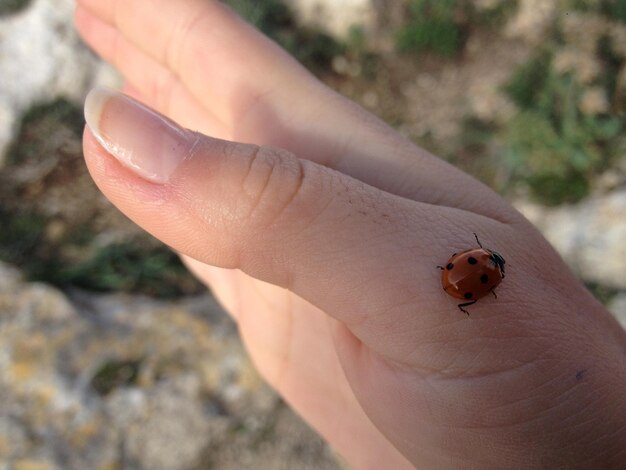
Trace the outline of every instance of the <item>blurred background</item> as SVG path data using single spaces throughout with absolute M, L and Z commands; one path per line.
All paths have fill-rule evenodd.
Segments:
M 97 190 L 84 168 L 81 147 L 83 97 L 94 84 L 117 86 L 122 82 L 113 69 L 99 61 L 78 39 L 72 27 L 72 0 L 0 0 L 0 469 L 247 469 L 342 469 L 340 459 L 262 382 L 246 357 L 233 324 L 203 287 L 188 274 L 173 254 L 118 213 Z M 290 52 L 324 82 L 386 120 L 408 138 L 485 182 L 505 197 L 539 227 L 594 294 L 626 325 L 626 0 L 228 0 L 233 8 Z

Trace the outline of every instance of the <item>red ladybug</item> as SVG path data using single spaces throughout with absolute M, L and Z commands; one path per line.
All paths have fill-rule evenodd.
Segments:
M 436 266 L 443 271 L 441 280 L 444 291 L 453 297 L 468 301 L 459 304 L 458 308 L 469 316 L 469 314 L 465 308 L 491 292 L 497 298 L 494 290 L 505 277 L 505 259 L 497 252 L 483 248 L 476 234 L 473 233 L 480 248 L 473 248 L 451 256 L 445 267 Z

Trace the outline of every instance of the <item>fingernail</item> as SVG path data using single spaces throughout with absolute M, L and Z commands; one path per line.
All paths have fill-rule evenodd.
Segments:
M 169 119 L 131 98 L 114 90 L 102 87 L 98 87 L 91 90 L 86 99 L 85 106 L 85 119 L 91 131 L 101 145 L 124 165 L 140 176 L 152 182 L 159 183 L 166 183 L 183 160 L 190 155 L 193 147 L 197 140 L 196 134 L 181 127 Z

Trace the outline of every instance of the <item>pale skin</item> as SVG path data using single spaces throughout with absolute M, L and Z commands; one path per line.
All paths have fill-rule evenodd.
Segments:
M 413 145 L 369 113 L 326 88 L 284 52 L 218 2 L 199 0 L 78 0 L 75 24 L 86 42 L 125 76 L 126 92 L 187 128 L 202 133 L 197 149 L 179 166 L 171 180 L 159 185 L 139 177 L 108 154 L 86 129 L 83 152 L 91 175 L 104 194 L 133 221 L 182 254 L 187 265 L 213 292 L 238 324 L 242 339 L 260 374 L 355 468 L 617 468 L 626 458 L 626 335 L 619 325 L 584 288 L 539 233 L 504 200 L 477 181 Z M 458 301 L 442 292 L 438 268 L 451 254 L 475 246 L 473 233 L 507 260 L 507 277 L 498 288 L 498 298 L 486 297 L 470 308 L 469 318 L 456 308 Z M 210 137 L 263 146 L 226 144 Z

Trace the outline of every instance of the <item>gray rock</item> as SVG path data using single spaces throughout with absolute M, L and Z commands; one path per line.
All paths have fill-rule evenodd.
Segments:
M 546 35 L 552 26 L 558 14 L 558 4 L 555 2 L 547 2 L 543 0 L 520 0 L 517 10 L 516 15 L 511 19 L 506 28 L 507 35 L 511 37 L 520 39 L 530 44 L 535 45 L 539 44 L 545 39 Z
M 592 197 L 576 205 L 566 206 L 551 209 L 524 202 L 516 203 L 517 207 L 530 221 L 534 223 L 582 279 L 621 290 L 626 289 L 626 190 L 619 189 L 605 195 Z
M 278 468 L 275 462 L 289 462 L 289 468 L 337 468 L 337 462 L 323 442 L 289 410 L 255 372 L 240 343 L 235 325 L 208 294 L 178 301 L 160 301 L 138 296 L 73 292 L 69 297 L 48 285 L 23 282 L 17 270 L 0 263 L 0 444 L 0 462 L 14 468 L 82 469 L 88 468 L 179 469 L 206 468 L 207 462 L 220 462 L 220 468 Z
M 12 139 L 21 115 L 34 104 L 53 100 L 59 97 L 64 97 L 71 100 L 82 101 L 87 91 L 103 73 L 100 61 L 83 45 L 74 29 L 72 24 L 74 0 L 33 0 L 30 7 L 16 14 L 0 17 L 0 168 L 7 147 Z
M 335 0 L 285 0 L 295 14 L 300 24 L 317 28 L 340 40 L 345 39 L 349 36 L 351 29 L 356 26 L 368 30 L 374 29 L 376 21 L 375 0 L 343 0 L 339 2 Z
M 211 414 L 207 412 L 200 397 L 202 387 L 196 375 L 189 374 L 165 382 L 144 392 L 134 389 L 120 391 L 121 397 L 109 400 L 111 415 L 122 421 L 120 429 L 125 429 L 123 458 L 128 462 L 132 461 L 140 462 L 144 468 L 168 470 L 174 468 L 188 468 L 194 464 L 205 447 L 210 426 Z

